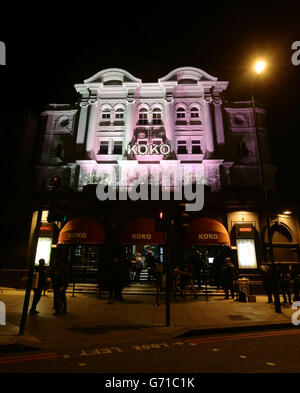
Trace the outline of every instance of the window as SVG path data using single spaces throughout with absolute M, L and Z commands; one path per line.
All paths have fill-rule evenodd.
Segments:
M 192 154 L 202 154 L 201 145 L 201 141 L 199 140 L 192 140 Z
M 102 155 L 104 154 L 108 154 L 108 152 L 109 142 L 107 141 L 101 141 L 100 144 L 100 146 L 98 154 Z
M 147 110 L 146 108 L 142 108 L 141 110 L 140 108 L 139 115 L 139 124 L 143 125 L 147 125 L 148 123 L 148 115 Z
M 115 141 L 114 144 L 113 150 L 113 154 L 120 155 L 122 154 L 122 149 L 123 145 L 122 141 Z
M 158 145 L 159 147 L 162 143 L 162 140 L 160 139 L 153 139 L 152 142 L 153 145 Z
M 158 125 L 162 124 L 161 111 L 159 108 L 155 108 L 153 111 L 153 125 Z
M 196 107 L 192 107 L 190 112 L 191 118 L 192 119 L 199 119 L 200 117 L 200 113 L 198 108 Z
M 186 117 L 186 113 L 184 108 L 181 107 L 177 109 L 176 114 L 177 119 L 184 119 Z
M 120 108 L 116 110 L 115 117 L 117 120 L 123 120 L 124 118 L 124 110 L 121 108 Z
M 107 107 L 107 109 L 104 109 L 102 113 L 102 119 L 106 120 L 110 119 L 111 113 L 110 115 L 110 111 Z
M 186 141 L 182 140 L 184 141 L 178 141 L 177 152 L 177 154 L 188 154 L 187 150 Z

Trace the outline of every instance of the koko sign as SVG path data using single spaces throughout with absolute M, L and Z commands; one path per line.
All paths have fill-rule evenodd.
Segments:
M 198 239 L 201 240 L 218 240 L 219 237 L 218 234 L 208 233 L 202 233 L 198 234 Z
M 153 236 L 149 233 L 133 233 L 132 236 L 132 240 L 150 240 L 152 237 Z
M 149 155 L 147 154 L 154 155 L 152 154 L 161 155 L 168 155 L 171 151 L 171 147 L 167 144 L 159 144 L 161 145 L 153 144 L 136 144 L 128 147 L 128 154 L 133 153 L 136 155 Z
M 87 235 L 86 233 L 75 232 L 72 232 L 68 233 L 68 239 L 84 239 L 88 236 Z

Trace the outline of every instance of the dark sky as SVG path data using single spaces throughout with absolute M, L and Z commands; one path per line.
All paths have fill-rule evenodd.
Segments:
M 278 168 L 278 185 L 280 190 L 294 193 L 299 183 L 299 150 L 300 66 L 294 66 L 291 61 L 293 41 L 300 41 L 300 6 L 297 1 L 282 1 L 238 2 L 110 2 L 108 6 L 101 2 L 58 2 L 40 2 L 35 5 L 29 2 L 21 9 L 14 2 L 10 7 L 1 5 L 0 40 L 7 44 L 7 66 L 0 68 L 1 96 L 3 103 L 0 110 L 5 113 L 12 107 L 17 111 L 29 108 L 38 113 L 48 103 L 71 103 L 77 101 L 73 86 L 103 69 L 111 67 L 123 68 L 145 82 L 155 81 L 177 67 L 186 66 L 198 67 L 212 75 L 230 82 L 226 98 L 234 100 L 249 99 L 252 76 L 250 66 L 257 57 L 266 58 L 268 69 L 259 83 L 255 92 L 257 100 L 262 101 L 268 112 L 268 127 L 273 161 Z

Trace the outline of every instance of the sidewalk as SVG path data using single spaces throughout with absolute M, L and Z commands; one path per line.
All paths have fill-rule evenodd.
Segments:
M 71 344 L 73 342 L 88 342 L 97 340 L 97 343 L 116 343 L 135 342 L 151 340 L 155 337 L 160 340 L 185 335 L 193 335 L 192 329 L 197 331 L 207 329 L 209 334 L 210 329 L 243 328 L 247 327 L 285 324 L 292 327 L 291 316 L 295 311 L 291 309 L 291 305 L 282 305 L 282 314 L 277 314 L 274 310 L 274 304 L 268 304 L 266 296 L 257 296 L 255 303 L 241 303 L 234 300 L 224 300 L 222 296 L 210 297 L 207 302 L 202 296 L 195 300 L 191 297 L 171 302 L 171 322 L 169 327 L 165 326 L 165 311 L 164 298 L 160 297 L 160 306 L 155 305 L 155 297 L 148 295 L 125 295 L 123 303 L 108 304 L 105 296 L 99 299 L 95 294 L 77 294 L 74 298 L 70 292 L 67 296 L 68 311 L 66 315 L 53 316 L 53 295 L 50 291 L 46 296 L 42 296 L 37 308 L 40 313 L 35 316 L 28 315 L 25 336 L 18 336 L 19 327 L 25 291 L 2 288 L 0 299 L 6 306 L 6 326 L 0 326 L 0 345 L 12 343 L 20 343 L 42 347 Z M 30 306 L 32 300 L 31 294 Z

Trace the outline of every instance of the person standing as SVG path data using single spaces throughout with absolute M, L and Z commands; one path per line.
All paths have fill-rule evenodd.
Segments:
M 223 270 L 224 285 L 225 293 L 225 299 L 229 299 L 229 290 L 231 295 L 232 299 L 234 299 L 234 282 L 236 278 L 236 270 L 229 257 L 227 257 L 225 266 Z
M 268 303 L 272 303 L 273 299 L 273 292 L 272 273 L 268 265 L 262 264 L 260 268 L 260 270 L 262 278 L 263 287 L 265 292 L 266 292 L 268 299 Z
M 141 254 L 138 254 L 136 258 L 135 270 L 136 274 L 135 277 L 135 283 L 140 283 L 140 276 L 143 266 Z
M 66 291 L 68 286 L 68 275 L 66 267 L 64 263 L 61 259 L 58 259 L 53 271 L 53 277 L 52 277 L 54 297 L 54 305 L 55 311 L 53 315 L 58 315 L 60 312 L 66 315 L 67 309 Z
M 109 295 L 108 304 L 112 304 L 113 303 L 112 299 L 116 300 L 123 301 L 122 292 L 124 285 L 124 278 L 125 274 L 124 269 L 125 271 L 124 266 L 121 262 L 117 256 L 115 258 L 114 256 L 109 272 Z
M 32 316 L 33 315 L 40 313 L 36 310 L 37 305 L 40 300 L 42 293 L 42 292 L 45 287 L 46 279 L 45 264 L 45 260 L 40 258 L 38 267 L 35 269 L 38 274 L 38 279 L 37 288 L 33 288 L 34 294 L 31 308 L 29 312 Z
M 290 277 L 289 273 L 285 272 L 281 272 L 280 275 L 280 288 L 282 293 L 283 299 L 284 300 L 283 303 L 287 304 L 287 297 L 290 305 L 291 304 L 292 304 L 291 298 L 290 283 Z
M 194 278 L 197 282 L 198 288 L 200 290 L 202 289 L 201 282 L 201 276 L 203 276 L 204 270 L 204 264 L 205 257 L 201 254 L 199 250 L 196 250 L 194 253 L 193 257 L 192 255 L 192 262 L 193 266 Z
M 150 248 L 148 248 L 147 253 L 145 259 L 146 264 L 148 271 L 148 273 L 149 281 L 153 282 L 155 274 L 155 267 L 156 263 L 155 258 L 153 255 L 152 249 Z

